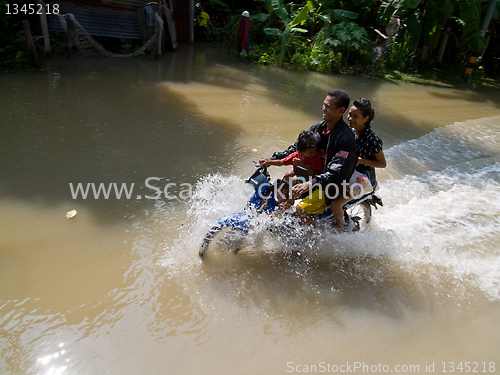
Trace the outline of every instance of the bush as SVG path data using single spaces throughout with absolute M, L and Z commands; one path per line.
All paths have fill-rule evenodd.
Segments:
M 411 46 L 410 37 L 405 34 L 398 38 L 394 39 L 390 46 L 386 50 L 384 57 L 384 66 L 388 68 L 403 71 L 408 71 L 411 66 L 415 52 Z

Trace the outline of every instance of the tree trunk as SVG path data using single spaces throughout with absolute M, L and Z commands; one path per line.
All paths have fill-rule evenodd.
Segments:
M 46 7 L 44 1 L 40 0 L 37 2 L 42 6 L 42 10 L 40 16 L 40 22 L 42 30 L 45 52 L 45 56 L 50 57 L 51 55 L 51 48 L 49 34 L 49 30 L 47 22 L 46 11 Z
M 429 48 L 427 45 L 424 45 L 422 49 L 421 60 L 423 62 L 427 62 L 428 58 L 428 54 Z
M 35 45 L 31 34 L 29 22 L 27 20 L 23 20 L 22 23 L 24 31 L 29 54 L 31 63 L 35 68 L 38 64 L 38 58 Z
M 162 51 L 162 44 L 161 39 L 163 31 L 163 22 L 161 17 L 157 13 L 156 16 L 156 49 L 155 58 L 159 58 L 160 55 L 161 57 Z M 161 7 L 158 8 L 161 9 Z
M 497 1 L 498 0 L 491 0 L 490 3 L 489 8 L 482 25 L 481 32 L 482 37 L 484 38 L 488 29 L 494 12 L 496 7 Z
M 489 42 L 491 38 L 491 34 L 488 34 L 488 35 L 485 42 L 486 47 L 482 50 L 480 57 L 481 62 L 483 58 L 486 50 L 488 46 Z
M 442 57 L 443 59 L 444 54 L 447 44 L 450 31 L 450 27 L 448 26 L 445 31 L 441 44 L 439 53 L 438 58 L 438 62 L 442 62 Z

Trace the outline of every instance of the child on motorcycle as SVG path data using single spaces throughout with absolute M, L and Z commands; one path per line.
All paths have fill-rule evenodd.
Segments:
M 297 150 L 281 160 L 275 160 L 268 158 L 261 158 L 258 163 L 262 164 L 276 166 L 293 165 L 293 171 L 288 171 L 285 175 L 285 179 L 293 185 L 297 182 L 294 176 L 296 176 L 295 171 L 298 166 L 306 169 L 311 178 L 322 172 L 323 168 L 323 159 L 318 151 L 320 140 L 320 135 L 309 130 L 304 130 L 299 135 L 296 146 Z

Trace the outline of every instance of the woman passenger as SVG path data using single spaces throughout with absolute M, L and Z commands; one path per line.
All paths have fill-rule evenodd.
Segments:
M 348 117 L 349 126 L 355 131 L 356 143 L 356 147 L 358 155 L 356 170 L 357 171 L 366 175 L 374 188 L 377 183 L 376 179 L 375 168 L 386 168 L 386 160 L 383 151 L 383 145 L 382 141 L 371 128 L 371 123 L 374 117 L 375 113 L 369 100 L 364 98 L 361 98 L 354 101 L 349 110 Z M 340 197 L 330 204 L 330 207 L 333 212 L 341 212 L 343 205 L 353 198 Z M 336 228 L 340 230 L 344 230 L 343 225 Z

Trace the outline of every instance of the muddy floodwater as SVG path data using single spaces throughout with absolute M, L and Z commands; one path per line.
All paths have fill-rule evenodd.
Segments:
M 200 45 L 185 45 L 158 60 L 90 58 L 53 59 L 44 73 L 0 74 L 0 374 L 214 374 L 357 373 L 500 373 L 500 92 L 478 92 L 286 70 L 234 61 L 222 50 Z M 219 217 L 243 210 L 247 199 L 243 181 L 254 169 L 252 161 L 288 147 L 302 130 L 321 120 L 321 106 L 328 90 L 343 87 L 352 98 L 368 97 L 377 111 L 372 128 L 383 141 L 388 167 L 377 172 L 384 207 L 374 211 L 368 230 L 358 233 L 313 232 L 301 242 L 274 239 L 265 233 L 249 233 L 244 254 L 212 253 L 203 261 L 197 256 L 202 239 Z M 287 167 L 271 167 L 272 179 L 282 177 Z M 301 250 L 303 259 L 287 256 L 291 250 Z M 70 209 L 78 212 L 71 220 L 65 217 Z

